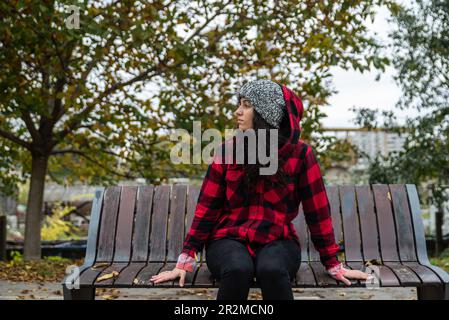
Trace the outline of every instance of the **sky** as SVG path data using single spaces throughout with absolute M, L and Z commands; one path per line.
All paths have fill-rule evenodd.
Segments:
M 334 67 L 332 70 L 333 78 L 333 84 L 338 93 L 333 95 L 329 100 L 329 106 L 325 106 L 322 110 L 327 116 L 322 122 L 324 127 L 357 127 L 354 121 L 355 114 L 349 110 L 353 106 L 373 109 L 388 110 L 394 111 L 397 116 L 399 124 L 403 124 L 407 111 L 401 111 L 394 107 L 401 94 L 401 90 L 394 81 L 393 76 L 395 72 L 394 68 L 389 67 L 382 73 L 379 81 L 374 80 L 379 71 L 374 71 L 362 73 Z M 373 24 L 369 19 L 367 23 L 370 33 L 375 34 L 378 39 L 384 44 L 388 44 L 388 33 L 391 28 L 387 21 L 389 14 L 388 9 L 384 8 L 379 8 Z

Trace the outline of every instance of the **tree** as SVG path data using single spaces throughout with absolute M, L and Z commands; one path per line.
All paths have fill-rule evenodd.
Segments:
M 225 1 L 83 1 L 76 7 L 67 7 L 68 1 L 27 1 L 8 0 L 0 3 L 0 137 L 26 157 L 13 159 L 30 177 L 25 239 L 25 259 L 40 259 L 40 215 L 46 174 L 52 179 L 81 179 L 105 183 L 118 176 L 130 178 L 141 175 L 152 182 L 169 163 L 167 143 L 167 132 L 174 128 L 191 129 L 192 120 L 201 120 L 203 128 L 214 127 L 223 129 L 231 122 L 230 117 L 235 105 L 234 92 L 244 81 L 257 77 L 267 77 L 290 85 L 304 100 L 312 111 L 325 103 L 332 92 L 329 88 L 329 67 L 337 65 L 362 71 L 374 68 L 383 69 L 388 60 L 379 54 L 380 45 L 367 34 L 364 22 L 379 5 L 393 5 L 387 0 L 355 2 L 289 1 L 278 2 L 229 0 Z M 317 119 L 309 119 L 308 128 Z M 76 21 L 79 8 L 79 29 Z
M 438 208 L 442 208 L 444 202 L 448 200 L 444 191 L 448 188 L 449 182 L 449 26 L 449 2 L 442 0 L 415 0 L 414 2 L 394 12 L 391 21 L 395 27 L 391 34 L 393 54 L 392 61 L 397 71 L 395 79 L 402 89 L 402 95 L 396 106 L 401 110 L 408 109 L 412 116 L 407 118 L 405 125 L 401 128 L 394 125 L 395 117 L 392 113 L 385 117 L 384 127 L 391 132 L 406 132 L 407 136 L 403 150 L 386 158 L 381 158 L 374 160 L 369 170 L 371 178 L 370 183 L 413 183 L 419 186 L 425 182 L 431 184 L 431 195 L 428 200 Z M 361 114 L 367 110 L 360 109 L 358 123 L 368 122 L 372 126 L 378 126 L 371 121 L 378 115 Z M 442 210 L 439 209 L 437 220 L 441 220 Z M 423 111 L 423 115 L 416 116 L 417 111 Z

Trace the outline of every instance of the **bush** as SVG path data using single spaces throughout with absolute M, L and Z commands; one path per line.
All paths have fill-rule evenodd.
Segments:
M 43 226 L 41 230 L 41 236 L 42 240 L 48 240 L 46 241 L 56 240 L 79 239 L 78 233 L 80 232 L 79 228 L 73 225 L 72 222 L 63 219 L 67 216 L 76 208 L 72 206 L 62 206 L 59 202 L 53 210 L 51 216 L 46 216 Z

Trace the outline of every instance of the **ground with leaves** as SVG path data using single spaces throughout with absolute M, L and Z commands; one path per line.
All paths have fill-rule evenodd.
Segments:
M 359 288 L 317 289 L 303 289 L 295 288 L 293 290 L 295 300 L 376 300 L 380 299 L 393 300 L 416 300 L 416 288 L 386 288 L 371 290 Z M 217 289 L 190 289 L 178 288 L 148 289 L 139 288 L 135 289 L 96 289 L 96 300 L 206 300 L 216 300 Z M 0 280 L 0 300 L 59 300 L 63 298 L 61 286 L 59 282 L 47 282 L 43 283 L 23 282 L 16 282 L 5 280 Z M 248 300 L 261 300 L 262 297 L 260 288 L 251 288 L 248 296 Z

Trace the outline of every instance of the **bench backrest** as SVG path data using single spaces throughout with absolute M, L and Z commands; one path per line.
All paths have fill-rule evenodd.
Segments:
M 175 262 L 182 249 L 182 245 L 193 218 L 200 187 L 187 185 L 151 185 L 149 186 L 116 186 L 97 190 L 93 202 L 86 255 L 86 263 L 95 262 L 117 262 L 140 261 L 159 262 L 164 261 Z M 331 209 L 336 241 L 344 247 L 345 261 L 368 261 L 374 259 L 380 261 L 412 261 L 427 262 L 427 254 L 418 195 L 415 184 L 374 184 L 351 186 L 326 186 Z M 319 256 L 310 239 L 300 205 L 298 215 L 293 222 L 300 238 L 303 261 L 319 261 Z

